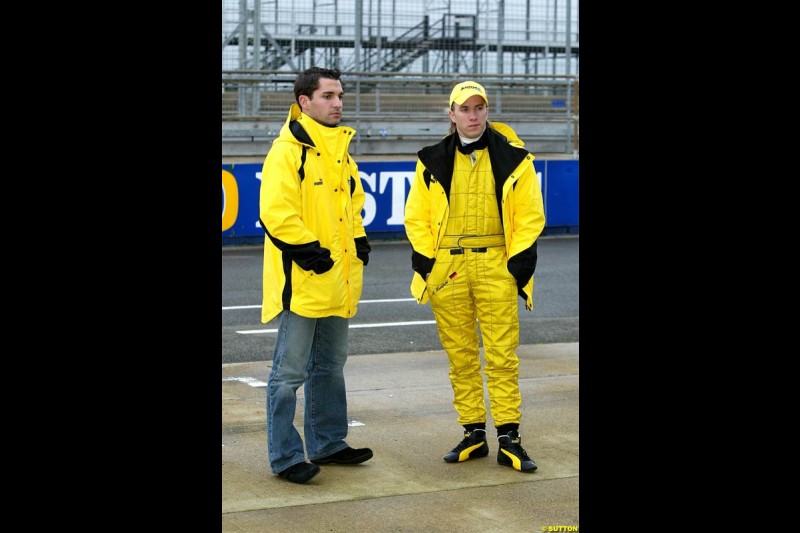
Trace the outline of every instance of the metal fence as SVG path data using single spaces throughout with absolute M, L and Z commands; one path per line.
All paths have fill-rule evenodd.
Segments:
M 420 142 L 438 138 L 450 126 L 446 116 L 447 96 L 455 82 L 473 78 L 485 86 L 490 97 L 490 119 L 509 123 L 524 140 L 531 140 L 538 151 L 577 153 L 579 116 L 577 7 L 572 0 L 482 0 L 471 1 L 375 0 L 223 0 L 222 86 L 223 152 L 247 152 L 246 142 L 251 142 L 251 151 L 261 154 L 285 118 L 289 105 L 294 102 L 293 81 L 298 72 L 312 65 L 340 68 L 346 95 L 345 121 L 358 129 L 356 153 L 399 153 Z

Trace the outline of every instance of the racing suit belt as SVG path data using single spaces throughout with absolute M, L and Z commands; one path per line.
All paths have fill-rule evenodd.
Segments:
M 463 248 L 472 249 L 505 246 L 505 237 L 502 233 L 498 235 L 487 235 L 483 236 L 473 235 L 459 235 L 451 236 L 447 235 L 442 238 L 439 247 L 441 249 L 456 249 Z

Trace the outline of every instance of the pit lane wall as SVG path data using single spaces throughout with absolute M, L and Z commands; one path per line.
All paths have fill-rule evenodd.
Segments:
M 405 203 L 413 176 L 416 162 L 411 161 L 385 161 L 359 162 L 359 171 L 366 197 L 365 207 L 362 214 L 368 239 L 390 239 L 405 238 L 403 220 Z M 258 207 L 262 164 L 222 164 L 222 245 L 263 244 L 264 234 L 258 219 Z M 579 225 L 578 193 L 579 189 L 579 160 L 550 160 L 537 158 L 534 162 L 543 195 L 546 220 L 546 224 L 543 235 L 578 233 Z

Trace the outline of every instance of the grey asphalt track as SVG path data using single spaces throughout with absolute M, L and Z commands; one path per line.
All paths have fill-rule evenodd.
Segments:
M 271 473 L 268 465 L 266 430 L 266 386 L 275 334 L 241 335 L 241 331 L 275 326 L 259 322 L 260 284 L 262 247 L 223 248 L 222 481 L 222 532 L 456 532 L 461 533 L 579 531 L 579 401 L 578 236 L 542 238 L 537 271 L 534 313 L 520 311 L 522 345 L 518 349 L 522 402 L 521 443 L 539 467 L 534 473 L 522 473 L 496 463 L 497 443 L 491 418 L 487 422 L 490 456 L 450 465 L 442 457 L 461 440 L 463 429 L 457 424 L 449 381 L 447 358 L 430 323 L 398 328 L 352 329 L 350 355 L 346 367 L 350 446 L 373 448 L 374 457 L 361 465 L 323 465 L 319 474 L 306 484 L 297 486 Z M 408 243 L 375 241 L 365 276 L 363 302 L 352 324 L 414 322 L 433 320 L 429 307 L 396 300 L 408 297 L 409 261 Z M 300 389 L 295 424 L 302 435 L 303 395 Z
M 441 457 L 463 438 L 453 409 L 446 354 L 442 350 L 351 356 L 345 368 L 348 387 L 348 413 L 351 423 L 347 442 L 354 447 L 371 447 L 375 453 L 372 459 L 359 465 L 321 465 L 321 472 L 305 485 L 292 484 L 270 472 L 267 458 L 265 385 L 271 361 L 224 364 L 222 368 L 222 532 L 457 532 L 461 533 L 579 531 L 579 343 L 522 345 L 518 348 L 523 417 L 520 429 L 524 448 L 539 466 L 535 473 L 523 473 L 496 463 L 497 446 L 491 418 L 487 421 L 490 456 L 453 464 L 445 463 Z M 302 433 L 302 388 L 295 424 Z

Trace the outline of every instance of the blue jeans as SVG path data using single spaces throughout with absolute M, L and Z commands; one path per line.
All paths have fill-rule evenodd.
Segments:
M 307 318 L 285 310 L 280 313 L 279 325 L 267 390 L 267 428 L 268 454 L 271 472 L 278 473 L 296 464 L 305 462 L 303 440 L 294 425 L 298 387 L 304 385 L 304 430 L 305 444 L 309 461 L 325 457 L 348 447 L 344 439 L 348 433 L 347 406 L 344 373 L 348 350 L 348 320 L 340 317 Z

